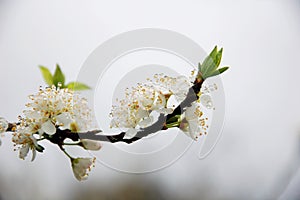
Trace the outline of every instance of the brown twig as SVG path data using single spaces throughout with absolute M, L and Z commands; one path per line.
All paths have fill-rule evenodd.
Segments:
M 151 134 L 161 130 L 165 130 L 169 129 L 165 126 L 167 120 L 168 120 L 177 115 L 181 115 L 183 111 L 199 98 L 198 95 L 204 81 L 203 79 L 196 79 L 192 87 L 190 88 L 186 97 L 179 106 L 177 106 L 171 114 L 166 115 L 160 114 L 160 115 L 157 121 L 152 125 L 146 128 L 144 128 L 137 132 L 136 136 L 130 139 L 124 139 L 125 133 L 126 132 L 122 132 L 116 135 L 109 136 L 105 135 L 97 134 L 101 132 L 100 130 L 91 131 L 83 133 L 73 133 L 68 130 L 68 131 L 64 130 L 68 134 L 65 134 L 66 138 L 69 138 L 73 140 L 74 138 L 81 139 L 88 139 L 102 141 L 107 141 L 113 143 L 120 142 L 124 142 L 128 144 L 135 142 Z

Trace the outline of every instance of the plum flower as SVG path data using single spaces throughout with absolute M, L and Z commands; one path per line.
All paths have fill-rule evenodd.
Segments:
M 77 159 L 72 158 L 71 161 L 72 165 L 73 173 L 77 180 L 82 181 L 82 180 L 86 180 L 88 178 L 88 174 L 91 170 L 95 163 L 95 159 L 97 158 L 75 158 Z
M 130 92 L 126 91 L 126 98 L 117 102 L 121 105 L 117 106 L 113 106 L 111 114 L 112 119 L 111 122 L 111 127 L 120 128 L 125 128 L 128 130 L 124 138 L 127 139 L 134 137 L 138 129 L 146 127 L 152 124 L 154 120 L 154 116 L 150 113 L 153 111 L 164 112 L 163 108 L 165 108 L 166 102 L 165 96 L 161 92 L 157 90 L 152 86 L 146 85 L 139 85 Z
M 58 127 L 60 130 L 69 129 L 76 132 L 88 130 L 88 126 L 91 121 L 91 115 L 86 100 L 80 97 L 72 91 L 67 89 L 61 89 L 58 87 L 52 86 L 44 89 L 40 89 L 38 93 L 29 96 L 32 102 L 26 104 L 27 110 L 24 111 L 25 118 L 19 117 L 19 122 L 14 131 L 12 140 L 19 151 L 19 157 L 23 160 L 31 149 L 33 155 L 32 160 L 34 160 L 37 151 L 42 151 L 43 147 L 37 144 L 37 140 L 34 136 L 34 134 L 39 134 L 41 140 L 56 133 Z M 92 146 L 91 143 L 86 144 L 86 148 L 100 148 L 97 146 Z
M 216 84 L 205 84 L 201 89 L 199 100 L 199 101 L 204 107 L 208 109 L 212 109 L 214 106 L 210 93 L 213 92 L 218 89 Z
M 91 120 L 90 110 L 87 105 L 87 101 L 76 94 L 72 91 L 68 89 L 61 89 L 58 87 L 53 86 L 45 89 L 40 89 L 38 93 L 34 95 L 29 96 L 32 102 L 25 105 L 30 109 L 24 111 L 25 118 L 27 122 L 32 129 L 32 132 L 38 132 L 41 136 L 44 132 L 49 135 L 52 135 L 56 133 L 56 127 L 58 127 L 62 130 L 66 129 L 70 129 L 74 131 L 83 131 L 88 129 L 88 125 Z
M 167 98 L 167 100 L 173 97 L 177 102 L 175 103 L 178 103 L 172 107 L 176 107 L 180 102 L 184 100 L 189 90 L 189 89 L 192 85 L 191 79 L 185 76 L 170 77 L 163 74 L 155 74 L 154 76 L 154 80 L 152 80 L 148 79 L 153 86 L 164 94 Z M 167 105 L 168 108 L 171 108 L 171 106 Z M 169 113 L 173 112 L 171 110 Z
M 211 92 L 213 92 L 218 89 L 216 84 L 203 84 L 199 93 L 199 97 L 198 101 L 192 103 L 190 107 L 187 107 L 185 111 L 181 117 L 182 119 L 181 123 L 179 128 L 188 136 L 195 140 L 197 140 L 199 136 L 204 135 L 202 134 L 207 134 L 208 126 L 207 124 L 208 118 L 204 118 L 201 108 L 205 107 L 207 109 L 211 109 L 214 107 L 211 95 Z M 199 106 L 202 105 L 203 107 Z
M 125 99 L 116 102 L 120 105 L 114 105 L 110 114 L 111 118 L 111 128 L 123 128 L 127 129 L 124 139 L 129 139 L 135 136 L 140 128 L 144 128 L 152 125 L 157 117 L 157 114 L 167 114 L 172 113 L 174 108 L 185 98 L 191 85 L 189 79 L 183 76 L 173 77 L 166 76 L 162 74 L 155 74 L 153 80 L 148 79 L 147 78 L 148 82 L 144 84 L 138 84 L 137 87 L 133 87 L 131 91 L 127 88 L 125 95 Z M 173 100 L 175 99 L 177 101 L 177 105 Z
M 203 113 L 200 108 L 200 106 L 199 104 L 194 102 L 190 107 L 187 107 L 182 118 L 182 120 L 179 128 L 188 136 L 195 140 L 197 140 L 200 135 L 206 134 L 206 133 L 208 126 L 205 121 L 209 120 L 207 118 L 203 118 Z
M 43 150 L 43 147 L 39 146 L 36 139 L 31 131 L 30 127 L 27 126 L 26 128 L 22 122 L 21 125 L 17 126 L 16 131 L 13 135 L 12 140 L 15 144 L 14 146 L 17 146 L 17 148 L 19 151 L 19 158 L 24 160 L 30 150 L 32 150 L 32 157 L 31 161 L 33 161 L 35 159 L 36 155 L 36 150 Z

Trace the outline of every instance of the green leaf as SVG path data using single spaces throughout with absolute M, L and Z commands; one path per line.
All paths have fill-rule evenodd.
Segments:
M 211 53 L 206 57 L 202 64 L 202 68 L 201 70 L 202 74 L 207 74 L 211 72 L 211 68 L 214 68 L 215 66 L 215 59 L 218 52 L 217 47 L 218 46 L 215 46 Z
M 67 84 L 66 87 L 75 91 L 82 90 L 86 90 L 91 89 L 90 87 L 85 84 L 78 82 L 71 82 Z
M 209 65 L 206 73 L 209 73 L 207 74 L 214 72 L 219 66 L 221 62 L 223 50 L 223 48 L 222 48 L 214 55 L 212 55 L 212 63 Z
M 201 68 L 202 68 L 200 61 L 198 64 L 198 71 L 201 72 Z
M 45 82 L 50 86 L 53 84 L 53 78 L 51 73 L 48 68 L 47 68 L 43 66 L 39 66 L 41 72 Z
M 56 86 L 58 86 L 58 83 L 61 83 L 62 84 L 62 88 L 64 87 L 65 81 L 65 77 L 62 71 L 61 70 L 60 66 L 57 64 L 56 67 L 55 74 L 54 72 L 53 79 L 53 84 Z
M 172 117 L 166 121 L 167 124 L 174 123 L 174 122 L 178 122 L 179 119 L 181 115 L 176 115 Z
M 226 66 L 227 67 L 223 67 L 212 72 L 208 74 L 204 77 L 204 79 L 215 76 L 221 74 L 227 70 L 228 69 L 230 68 Z
M 219 74 L 221 74 L 230 68 L 227 66 L 225 67 L 223 67 L 219 69 L 218 68 Z
M 210 73 L 205 75 L 203 78 L 206 79 L 210 77 L 216 76 L 220 74 L 218 70 L 214 71 Z
M 217 66 L 218 68 L 221 62 L 223 50 L 223 49 L 222 47 L 216 55 L 215 62 L 216 68 L 212 70 L 215 71 L 213 70 L 217 69 Z

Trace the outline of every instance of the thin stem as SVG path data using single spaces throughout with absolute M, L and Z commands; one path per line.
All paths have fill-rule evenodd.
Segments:
M 47 139 L 44 137 L 42 138 L 35 139 L 38 141 L 41 141 Z
M 59 146 L 60 148 L 64 153 L 66 155 L 72 160 L 74 159 L 71 155 L 67 153 L 65 149 L 60 145 Z
M 76 142 L 78 143 L 63 143 L 63 145 L 73 146 L 78 145 L 80 146 L 81 142 Z
M 167 124 L 166 127 L 168 128 L 179 127 L 180 123 L 181 122 L 172 122 L 174 123 Z

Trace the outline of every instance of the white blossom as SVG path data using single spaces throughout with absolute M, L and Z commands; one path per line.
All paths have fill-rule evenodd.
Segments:
M 95 163 L 96 158 L 78 158 L 74 159 L 71 159 L 73 172 L 76 179 L 80 181 L 85 180 L 88 178 L 88 174 L 91 170 L 91 169 Z
M 200 103 L 205 107 L 208 109 L 212 109 L 213 107 L 213 102 L 211 96 L 209 95 L 202 94 L 200 97 Z
M 66 129 L 71 129 L 74 131 L 85 131 L 88 129 L 88 125 L 91 121 L 90 109 L 88 108 L 87 101 L 76 94 L 72 91 L 68 89 L 60 89 L 53 86 L 50 88 L 40 89 L 38 93 L 34 95 L 30 95 L 29 98 L 33 101 L 25 105 L 29 108 L 24 111 L 25 118 L 28 124 L 34 128 L 33 132 L 39 132 L 41 136 L 44 132 L 45 134 L 52 135 L 56 133 L 56 126 L 63 130 Z
M 215 83 L 213 84 L 206 84 L 204 83 L 201 88 L 200 93 L 199 101 L 202 105 L 208 109 L 212 109 L 214 107 L 212 98 L 210 94 L 218 89 L 216 84 Z
M 12 141 L 15 143 L 15 147 L 16 145 L 19 151 L 19 158 L 24 160 L 30 150 L 32 150 L 32 157 L 31 161 L 33 161 L 35 159 L 36 153 L 36 148 L 39 148 L 36 138 L 32 135 L 32 130 L 27 125 L 27 127 L 22 124 L 18 126 L 15 133 L 13 133 Z
M 195 140 L 197 140 L 199 136 L 206 133 L 208 126 L 205 122 L 209 119 L 203 117 L 203 113 L 200 108 L 200 106 L 198 103 L 194 102 L 193 102 L 191 106 L 186 108 L 185 112 L 183 114 L 182 120 L 179 128 L 188 136 Z
M 110 114 L 111 118 L 111 128 L 123 128 L 127 130 L 124 138 L 129 139 L 134 137 L 140 128 L 145 128 L 152 125 L 155 121 L 155 113 L 167 114 L 172 113 L 174 109 L 186 96 L 190 87 L 191 87 L 191 83 L 189 79 L 183 76 L 173 77 L 165 76 L 161 74 L 156 74 L 153 80 L 148 79 L 148 82 L 144 84 L 139 84 L 131 90 L 127 89 L 125 93 L 125 98 L 116 102 L 120 105 L 114 105 Z M 174 100 L 174 99 L 178 102 L 170 104 L 169 100 Z
M 137 129 L 133 128 L 129 128 L 126 132 L 125 137 L 124 135 L 124 139 L 132 139 L 137 133 L 138 132 Z
M 154 75 L 154 80 L 149 80 L 155 87 L 165 95 L 171 97 L 169 96 L 174 96 L 175 98 L 179 103 L 184 100 L 189 90 L 189 89 L 192 85 L 191 79 L 185 76 L 182 76 L 172 77 L 161 74 L 158 74 Z
M 27 110 L 23 111 L 25 118 L 19 117 L 19 122 L 14 131 L 12 140 L 19 151 L 19 158 L 24 159 L 30 150 L 32 150 L 33 156 L 32 161 L 35 158 L 36 150 L 41 150 L 44 148 L 37 144 L 37 140 L 33 135 L 39 133 L 41 139 L 45 136 L 42 135 L 45 133 L 51 136 L 56 133 L 57 128 L 62 130 L 67 129 L 78 132 L 79 131 L 87 131 L 91 120 L 90 110 L 87 105 L 87 101 L 76 94 L 72 91 L 67 89 L 61 89 L 58 87 L 53 86 L 44 89 L 40 89 L 38 93 L 30 96 L 31 102 L 26 104 Z M 88 148 L 92 148 L 90 144 Z

